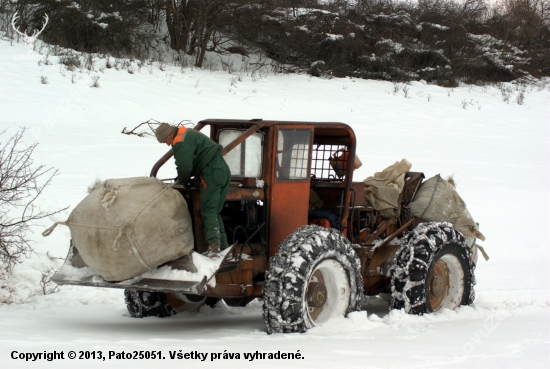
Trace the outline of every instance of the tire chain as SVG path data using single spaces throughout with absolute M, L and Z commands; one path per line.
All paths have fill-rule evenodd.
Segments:
M 303 296 L 308 277 L 316 262 L 329 255 L 333 258 L 353 269 L 354 277 L 350 284 L 351 293 L 355 295 L 348 308 L 348 312 L 359 310 L 362 297 L 362 277 L 360 273 L 360 263 L 347 239 L 343 237 L 339 231 L 325 228 L 314 225 L 308 225 L 300 228 L 282 242 L 276 255 L 271 258 L 264 288 L 264 320 L 268 334 L 269 333 L 304 332 L 311 327 L 309 322 L 304 320 L 304 315 Z M 300 257 L 304 260 L 300 263 L 295 261 Z
M 474 286 L 476 282 L 474 273 L 475 267 L 471 257 L 471 249 L 467 247 L 465 237 L 448 222 L 430 222 L 422 223 L 411 232 L 407 233 L 404 237 L 401 245 L 394 257 L 394 262 L 390 270 L 392 276 L 391 283 L 392 298 L 390 304 L 390 309 L 405 309 L 406 312 L 421 315 L 427 312 L 425 294 L 424 292 L 413 301 L 407 293 L 415 287 L 424 283 L 424 279 L 417 276 L 421 274 L 425 278 L 434 257 L 445 245 L 452 243 L 462 246 L 464 252 L 469 265 L 470 285 L 470 292 L 466 304 L 471 305 L 475 298 Z M 410 280 L 413 273 L 415 281 Z
M 140 318 L 153 316 L 162 318 L 171 316 L 176 314 L 176 312 L 169 304 L 165 293 L 159 292 L 142 291 L 132 290 L 125 290 L 125 300 L 128 312 L 133 317 Z

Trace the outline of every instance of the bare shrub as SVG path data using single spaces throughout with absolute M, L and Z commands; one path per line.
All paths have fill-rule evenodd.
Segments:
M 0 134 L 0 185 L 0 262 L 5 264 L 10 272 L 15 264 L 20 263 L 25 257 L 29 257 L 33 252 L 31 242 L 27 236 L 30 226 L 36 221 L 60 212 L 67 208 L 50 212 L 41 210 L 35 203 L 57 173 L 54 168 L 47 168 L 43 165 L 35 166 L 33 162 L 32 156 L 37 144 L 24 147 L 23 138 L 26 129 L 22 129 L 9 139 L 4 139 L 5 131 Z
M 73 71 L 81 66 L 81 61 L 78 55 L 69 52 L 63 55 L 61 55 L 59 59 L 61 64 L 65 65 L 66 66 L 68 70 Z
M 402 90 L 404 94 L 405 99 L 406 98 L 409 98 L 409 95 L 410 89 L 407 85 L 403 85 Z
M 395 82 L 393 84 L 393 94 L 394 94 L 398 93 L 401 88 L 401 85 L 399 83 Z
M 47 55 L 45 56 L 43 61 L 45 65 L 50 65 L 54 64 L 49 60 L 49 55 Z
M 48 268 L 46 271 L 41 273 L 41 277 L 40 284 L 42 291 L 44 295 L 47 295 L 55 293 L 59 291 L 59 285 L 52 281 L 51 279 L 56 272 L 57 270 L 53 268 Z
M 518 105 L 523 105 L 525 100 L 525 97 L 524 90 L 520 90 L 516 97 L 516 101 Z
M 93 54 L 89 53 L 85 59 L 85 68 L 90 71 L 94 70 Z
M 213 58 L 204 57 L 203 61 L 202 68 L 206 70 L 210 70 L 211 72 L 216 71 L 218 70 L 218 66 L 216 62 Z
M 464 100 L 463 99 L 461 103 L 463 108 L 464 109 L 465 109 L 469 106 L 473 106 L 474 105 L 473 100 L 472 98 L 470 101 Z
M 500 90 L 502 99 L 504 102 L 509 103 L 511 97 L 511 93 L 512 93 L 511 89 L 504 84 L 503 83 L 499 83 L 498 85 L 497 83 L 497 88 Z
M 92 79 L 92 85 L 90 87 L 98 88 L 100 86 L 99 83 L 100 76 L 93 76 Z

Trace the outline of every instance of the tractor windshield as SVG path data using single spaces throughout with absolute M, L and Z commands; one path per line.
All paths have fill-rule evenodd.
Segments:
M 263 134 L 260 132 L 256 132 L 250 136 L 243 142 L 227 153 L 224 158 L 230 169 L 232 177 L 248 177 L 261 178 L 262 154 L 262 148 Z M 245 131 L 232 129 L 226 129 L 219 132 L 218 141 L 222 146 L 226 146 L 242 134 Z

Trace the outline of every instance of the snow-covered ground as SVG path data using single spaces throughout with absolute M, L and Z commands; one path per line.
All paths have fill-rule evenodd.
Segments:
M 415 82 L 394 93 L 394 84 L 380 81 L 312 78 L 306 75 L 256 75 L 175 68 L 144 68 L 132 74 L 112 68 L 94 72 L 64 71 L 55 57 L 50 57 L 51 65 L 38 64 L 36 60 L 20 60 L 27 48 L 0 40 L 0 130 L 8 129 L 1 141 L 13 135 L 19 127 L 27 127 L 26 141 L 40 143 L 34 154 L 35 163 L 59 168 L 59 174 L 40 200 L 40 206 L 49 210 L 76 205 L 86 194 L 86 189 L 94 180 L 148 175 L 153 163 L 168 150 L 153 139 L 120 134 L 124 127 L 130 128 L 150 118 L 170 122 L 219 118 L 339 121 L 352 125 L 358 137 L 358 152 L 364 164 L 355 174 L 358 181 L 405 157 L 429 177 L 436 174 L 454 175 L 459 191 L 487 239 L 483 244 L 491 259 L 487 262 L 480 258 L 476 272 L 476 300 L 472 306 L 420 317 L 388 310 L 387 303 L 375 297 L 365 301 L 366 311 L 335 319 L 304 334 L 268 335 L 264 332 L 261 303 L 253 302 L 244 308 L 204 307 L 198 313 L 185 313 L 166 319 L 133 319 L 127 315 L 122 291 L 63 286 L 58 293 L 43 296 L 39 285 L 40 273 L 62 262 L 45 256 L 65 258 L 69 244 L 69 229 L 60 226 L 49 238 L 42 238 L 39 233 L 54 221 L 66 220 L 71 208 L 33 228 L 37 255 L 16 268 L 11 291 L 0 287 L 0 295 L 13 303 L 0 305 L 0 367 L 87 367 L 342 367 L 549 368 L 549 315 L 550 311 L 549 248 L 549 135 L 550 109 L 548 88 L 526 87 L 524 105 L 517 105 L 517 91 L 513 85 L 508 104 L 503 100 L 501 91 L 494 87 L 464 86 L 451 89 Z M 68 351 L 130 352 L 142 350 L 161 351 L 165 360 L 69 360 Z M 170 360 L 169 351 L 207 353 L 240 353 L 240 359 L 194 360 Z M 65 360 L 28 362 L 10 357 L 14 353 L 64 352 Z M 301 360 L 268 359 L 248 361 L 243 354 L 280 352 L 301 354 Z M 161 178 L 174 177 L 174 166 L 169 163 L 160 171 Z M 94 76 L 100 76 L 98 89 L 91 87 Z M 47 77 L 48 84 L 41 84 L 41 76 Z

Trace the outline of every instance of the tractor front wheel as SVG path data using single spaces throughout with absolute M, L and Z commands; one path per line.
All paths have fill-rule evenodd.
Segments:
M 264 288 L 264 319 L 268 333 L 304 332 L 310 328 L 321 324 L 334 317 L 345 316 L 351 312 L 359 310 L 363 294 L 363 283 L 360 271 L 360 262 L 350 244 L 337 230 L 312 225 L 301 227 L 280 244 L 276 255 L 271 258 Z

